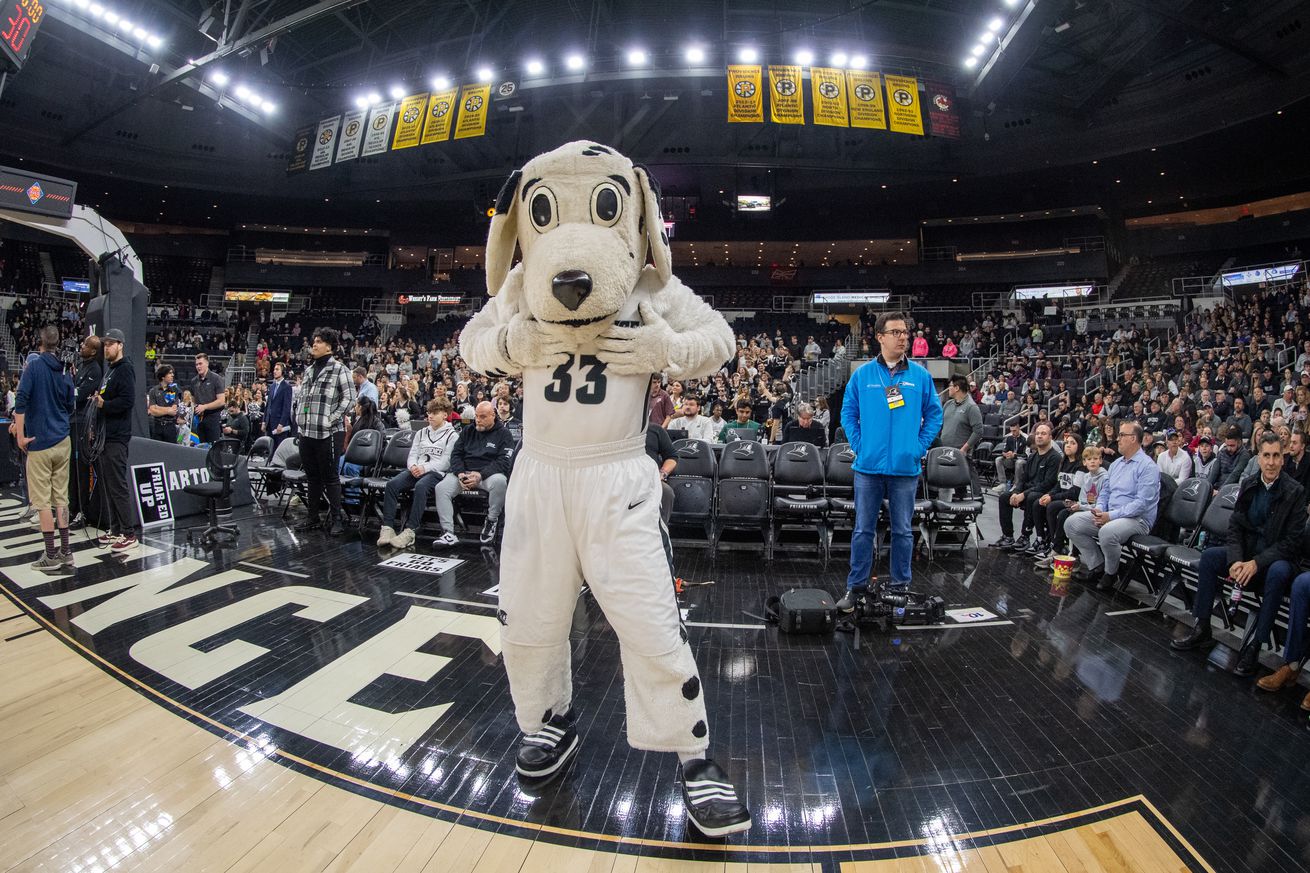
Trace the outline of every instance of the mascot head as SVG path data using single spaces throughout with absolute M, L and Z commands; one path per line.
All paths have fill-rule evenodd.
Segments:
M 537 321 L 574 328 L 585 334 L 598 334 L 610 324 L 632 292 L 649 258 L 662 286 L 671 280 L 671 253 L 660 210 L 658 186 L 646 169 L 606 146 L 578 140 L 535 158 L 509 177 L 498 196 L 487 243 L 486 270 L 489 295 L 497 295 L 508 276 L 517 246 L 522 253 L 522 303 Z

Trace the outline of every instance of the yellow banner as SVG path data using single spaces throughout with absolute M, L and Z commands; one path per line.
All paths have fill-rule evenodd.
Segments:
M 481 136 L 485 133 L 490 89 L 490 84 L 464 86 L 460 98 L 460 111 L 454 134 L 455 139 Z
M 843 71 L 839 69 L 811 67 L 810 73 L 813 120 L 816 125 L 848 127 L 849 123 Z
M 773 122 L 785 124 L 804 124 L 801 70 L 801 66 L 783 65 L 778 66 L 770 65 L 769 70 L 771 89 L 771 118 Z
M 888 125 L 883 100 L 881 73 L 848 70 L 846 76 L 850 121 L 853 128 L 886 129 Z
M 908 133 L 920 135 L 924 133 L 917 78 L 887 75 L 885 79 L 888 96 L 887 104 L 890 130 L 897 132 Z
M 428 98 L 421 143 L 423 145 L 447 140 L 450 136 L 457 96 L 457 89 L 451 88 L 446 90 L 433 92 Z
M 758 65 L 731 65 L 727 67 L 728 83 L 728 119 L 729 123 L 744 122 L 763 122 L 763 96 L 761 90 L 762 68 Z
M 423 127 L 425 106 L 428 100 L 428 93 L 424 93 L 408 96 L 401 101 L 392 144 L 392 151 L 419 145 L 421 131 Z

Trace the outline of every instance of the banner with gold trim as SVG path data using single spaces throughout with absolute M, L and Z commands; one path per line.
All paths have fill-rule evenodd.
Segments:
M 885 79 L 888 97 L 887 105 L 890 131 L 922 135 L 924 131 L 919 92 L 919 84 L 917 78 L 887 75 Z
M 814 125 L 849 127 L 849 122 L 843 70 L 830 68 L 810 67 L 811 95 Z
M 770 108 L 771 118 L 774 123 L 791 124 L 804 124 L 803 99 L 801 67 L 792 65 L 769 65 L 769 72 L 771 88 Z
M 460 111 L 454 134 L 455 139 L 484 136 L 489 103 L 490 84 L 464 86 L 460 98 Z
M 754 122 L 763 122 L 763 97 L 761 89 L 762 68 L 758 65 L 729 65 L 727 69 L 728 83 L 728 123 Z
M 420 144 L 425 145 L 433 142 L 446 141 L 450 136 L 458 92 L 457 87 L 433 92 L 428 99 L 422 136 Z
M 392 150 L 403 149 L 419 145 L 424 119 L 424 113 L 429 95 L 425 92 L 405 97 L 400 104 L 392 144 Z
M 848 70 L 846 76 L 850 123 L 853 128 L 878 129 L 887 129 L 886 113 L 883 101 L 882 78 L 880 73 Z

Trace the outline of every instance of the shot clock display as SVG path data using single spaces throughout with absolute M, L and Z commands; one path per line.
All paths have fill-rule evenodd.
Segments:
M 32 43 L 44 18 L 46 9 L 42 0 L 0 0 L 0 49 L 3 53 L 5 62 L 9 70 L 17 72 L 21 69 L 29 54 Z

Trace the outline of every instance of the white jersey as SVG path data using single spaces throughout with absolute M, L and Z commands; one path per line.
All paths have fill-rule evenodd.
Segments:
M 594 343 L 588 342 L 564 363 L 554 368 L 534 368 L 523 371 L 524 393 L 522 407 L 524 441 L 538 441 L 555 446 L 574 448 L 610 443 L 644 436 L 646 432 L 651 375 L 617 375 L 608 372 L 607 366 L 596 357 Z M 616 319 L 618 326 L 635 327 L 640 325 L 638 303 L 649 300 L 649 293 L 639 289 L 632 294 Z

